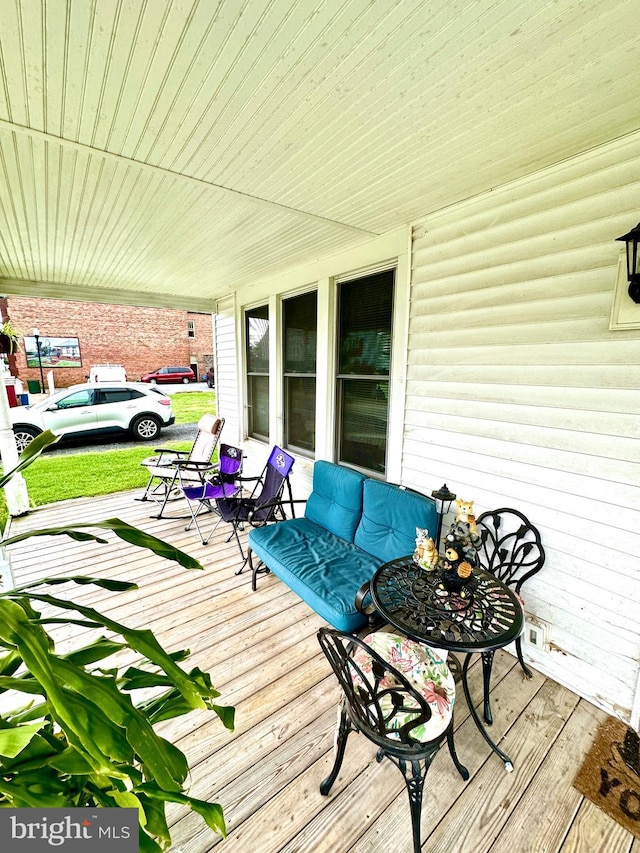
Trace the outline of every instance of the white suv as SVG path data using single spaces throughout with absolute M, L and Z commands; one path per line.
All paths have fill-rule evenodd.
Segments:
M 90 434 L 130 432 L 137 439 L 147 441 L 155 440 L 161 429 L 175 422 L 170 398 L 157 388 L 131 383 L 108 383 L 75 385 L 60 391 L 31 406 L 10 408 L 10 414 L 18 451 L 22 451 L 37 435 L 48 429 L 58 435 L 71 436 Z

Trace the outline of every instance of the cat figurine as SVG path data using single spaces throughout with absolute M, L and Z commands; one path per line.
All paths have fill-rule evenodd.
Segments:
M 458 499 L 455 501 L 457 513 L 455 521 L 470 525 L 469 526 L 469 532 L 472 534 L 477 534 L 476 519 L 473 509 L 474 501 L 465 501 Z
M 429 535 L 429 530 L 416 527 L 416 549 L 413 556 L 413 561 L 422 568 L 428 571 L 434 570 L 438 564 L 439 558 L 436 546 L 433 539 Z

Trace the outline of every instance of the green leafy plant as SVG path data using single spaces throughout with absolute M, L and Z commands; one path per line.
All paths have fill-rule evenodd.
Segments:
M 208 709 L 217 714 L 226 728 L 233 730 L 234 708 L 215 704 L 218 695 L 208 674 L 195 667 L 188 672 L 179 665 L 189 657 L 189 651 L 166 653 L 150 630 L 132 630 L 94 609 L 50 594 L 45 588 L 64 583 L 91 584 L 115 593 L 138 588 L 132 583 L 84 576 L 51 577 L 12 589 L 0 590 L 0 807 L 136 807 L 139 813 L 139 849 L 144 853 L 166 850 L 171 842 L 165 811 L 167 802 L 184 804 L 200 815 L 211 829 L 226 834 L 221 806 L 190 797 L 184 788 L 189 770 L 185 754 L 154 731 L 154 725 L 197 709 Z M 35 536 L 66 536 L 78 541 L 109 542 L 86 528 L 107 529 L 126 542 L 145 548 L 188 569 L 203 569 L 200 563 L 184 552 L 115 518 L 96 523 L 37 530 L 3 539 L 4 546 Z M 59 655 L 45 626 L 63 623 L 107 631 L 79 649 Z M 36 438 L 21 455 L 17 467 L 0 479 L 0 488 L 18 471 L 27 467 L 56 437 L 48 431 Z M 128 649 L 138 656 L 137 665 L 118 666 L 117 655 Z
M 9 317 L 0 325 L 0 351 L 11 353 L 20 348 L 20 340 L 23 336 L 23 332 L 16 326 Z

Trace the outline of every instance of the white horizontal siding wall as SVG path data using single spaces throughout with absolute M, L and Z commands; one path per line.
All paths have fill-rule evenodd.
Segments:
M 240 444 L 242 437 L 241 415 L 239 408 L 240 394 L 238 368 L 238 355 L 236 333 L 235 301 L 232 295 L 218 301 L 215 328 L 216 380 L 216 398 L 218 414 L 226 419 L 223 436 L 225 443 Z
M 402 481 L 424 491 L 445 482 L 459 497 L 476 500 L 476 512 L 508 505 L 522 510 L 540 530 L 548 558 L 542 572 L 524 587 L 526 610 L 550 624 L 547 652 L 528 651 L 535 666 L 610 712 L 639 726 L 640 590 L 640 330 L 609 331 L 609 320 L 620 245 L 613 240 L 640 220 L 640 135 L 634 135 L 419 221 L 413 230 L 408 366 Z

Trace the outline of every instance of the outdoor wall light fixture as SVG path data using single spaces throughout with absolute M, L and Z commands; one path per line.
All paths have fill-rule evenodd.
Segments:
M 640 222 L 638 225 L 626 234 L 615 239 L 618 241 L 624 241 L 626 245 L 627 279 L 629 283 L 628 292 L 630 297 L 634 303 L 640 304 L 640 254 L 638 250 L 638 245 L 640 241 Z
M 449 490 L 445 483 L 440 489 L 432 491 L 431 495 L 435 502 L 436 507 L 436 511 L 438 515 L 438 527 L 435 539 L 437 548 L 442 526 L 443 517 L 449 510 L 452 502 L 456 499 L 456 495 Z

